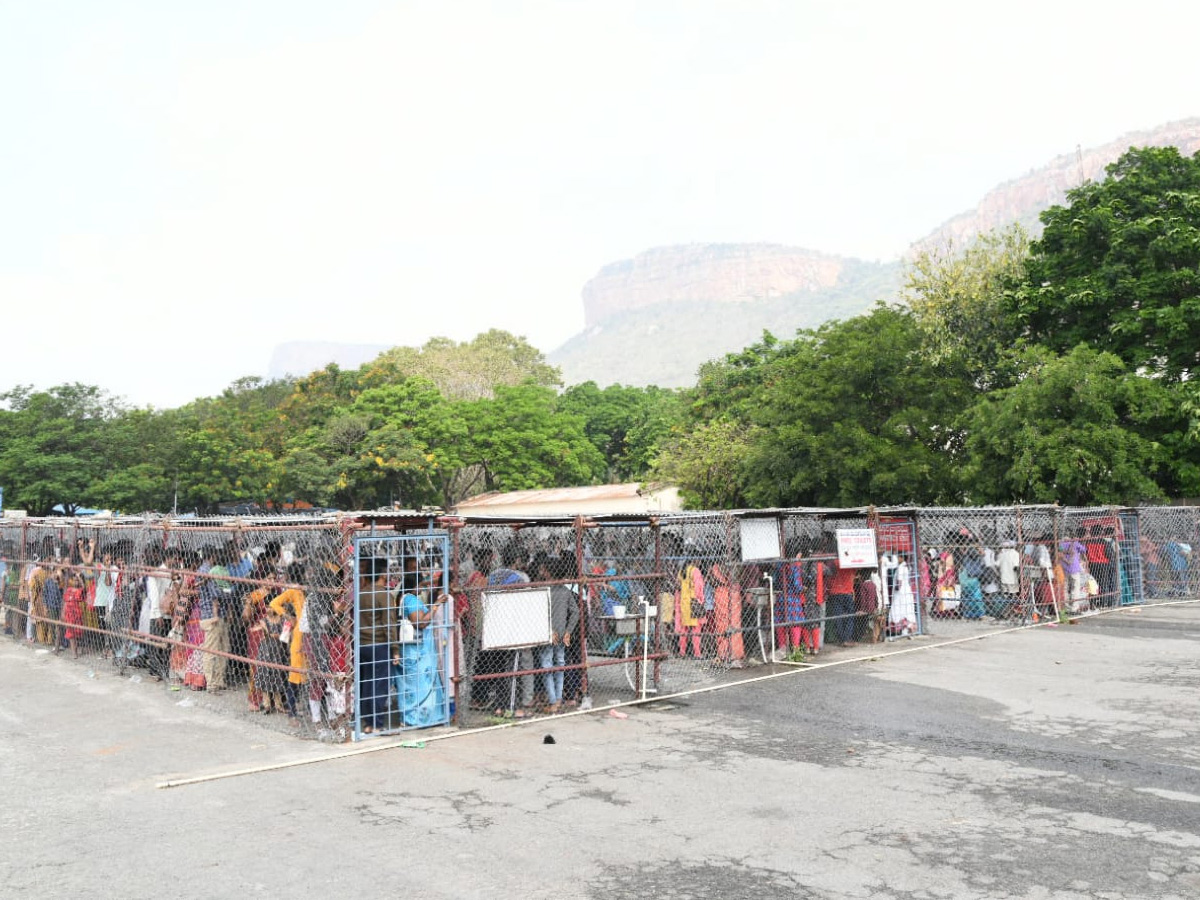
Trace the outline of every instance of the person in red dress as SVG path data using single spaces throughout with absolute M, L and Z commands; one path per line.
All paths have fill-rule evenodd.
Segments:
M 64 636 L 75 658 L 79 657 L 78 639 L 82 636 L 83 632 L 80 627 L 83 623 L 84 598 L 82 577 L 77 574 L 69 575 L 68 586 L 64 592 L 63 605 L 63 620 L 67 627 Z

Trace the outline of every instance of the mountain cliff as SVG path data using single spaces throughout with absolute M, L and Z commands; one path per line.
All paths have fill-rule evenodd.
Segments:
M 1040 213 L 1051 206 L 1065 204 L 1067 191 L 1089 180 L 1104 178 L 1106 168 L 1131 147 L 1174 146 L 1188 157 L 1200 150 L 1200 118 L 1189 118 L 1144 131 L 1132 132 L 1101 146 L 1055 157 L 1046 165 L 999 186 L 988 192 L 976 207 L 951 219 L 914 244 L 914 249 L 965 243 L 980 234 L 1019 222 L 1036 237 L 1041 232 Z
M 791 337 L 797 329 L 816 327 L 827 320 L 855 315 L 877 300 L 893 297 L 899 285 L 900 263 L 876 263 L 826 256 L 795 248 L 769 246 L 751 245 L 704 245 L 709 261 L 699 262 L 700 247 L 660 248 L 619 266 L 645 269 L 648 256 L 663 275 L 650 285 L 638 286 L 638 303 L 620 308 L 614 278 L 602 272 L 589 285 L 607 304 L 588 308 L 588 328 L 548 355 L 549 362 L 561 368 L 567 384 L 592 380 L 602 385 L 616 383 L 678 387 L 692 384 L 701 363 L 756 342 L 765 329 L 780 337 Z M 711 280 L 696 280 L 693 288 L 686 288 L 701 272 L 714 270 Z M 678 273 L 666 276 L 677 261 Z M 739 260 L 735 266 L 725 264 L 730 259 Z M 806 259 L 815 263 L 805 270 Z
M 584 287 L 582 293 L 586 326 L 593 327 L 621 313 L 665 303 L 693 302 L 710 303 L 743 303 L 824 289 L 835 285 L 845 263 L 840 258 L 797 248 L 767 244 L 696 244 L 652 249 L 630 259 L 606 265 Z
M 895 295 L 902 278 L 902 263 L 873 264 L 796 248 L 765 244 L 701 244 L 650 250 L 631 259 L 604 266 L 582 289 L 586 329 L 547 356 L 552 363 L 561 367 L 567 384 L 593 379 L 600 384 L 680 386 L 693 384 L 698 367 L 705 361 L 739 349 L 757 340 L 765 328 L 780 337 L 791 337 L 798 328 L 813 328 L 828 320 L 853 316 Z M 1175 146 L 1188 156 L 1200 150 L 1200 118 L 1192 118 L 1129 134 L 1102 146 L 1061 155 L 1044 166 L 989 191 L 977 206 L 945 223 L 912 245 L 914 250 L 951 243 L 960 246 L 980 234 L 1018 221 L 1035 235 L 1040 233 L 1039 213 L 1065 201 L 1067 191 L 1086 180 L 1103 178 L 1105 168 L 1132 146 Z
M 774 244 L 711 244 L 660 247 L 605 266 L 582 289 L 586 328 L 547 356 L 551 363 L 561 367 L 566 384 L 592 380 L 600 384 L 682 386 L 694 383 L 696 371 L 703 362 L 754 343 L 765 329 L 785 339 L 800 328 L 815 328 L 827 320 L 852 316 L 895 295 L 902 277 L 902 262 L 873 263 Z M 968 242 L 977 235 L 1018 221 L 1036 235 L 1040 232 L 1039 212 L 1065 201 L 1066 192 L 1086 180 L 1102 178 L 1106 167 L 1132 146 L 1175 146 L 1188 156 L 1200 151 L 1200 118 L 1191 118 L 1126 135 L 1102 146 L 1061 155 L 1039 168 L 989 191 L 976 207 L 949 220 L 913 245 L 913 249 Z M 344 367 L 356 367 L 381 352 L 385 346 L 296 342 L 276 348 L 270 374 L 303 373 L 335 361 Z

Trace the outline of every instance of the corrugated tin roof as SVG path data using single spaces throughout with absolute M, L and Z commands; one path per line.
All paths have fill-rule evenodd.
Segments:
M 548 504 L 579 503 L 592 501 L 632 499 L 655 491 L 648 485 L 643 492 L 641 482 L 620 484 L 512 491 L 508 492 L 491 492 L 475 496 L 459 503 L 457 509 L 478 509 L 504 505 L 525 504 Z

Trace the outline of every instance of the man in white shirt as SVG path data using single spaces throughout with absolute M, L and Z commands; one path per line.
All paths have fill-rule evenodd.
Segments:
M 151 569 L 146 578 L 146 595 L 142 605 L 139 623 L 139 631 L 158 637 L 166 637 L 170 628 L 169 618 L 164 609 L 164 601 L 171 586 L 171 571 L 169 563 L 160 550 L 152 550 L 147 555 L 147 562 Z M 148 665 L 153 675 L 161 680 L 167 676 L 168 647 L 151 644 L 148 648 L 147 657 Z
M 93 604 L 96 612 L 99 626 L 102 631 L 108 632 L 108 613 L 114 603 L 119 571 L 114 564 L 111 552 L 107 549 L 102 553 L 100 565 L 95 569 L 95 592 Z M 109 658 L 111 654 L 111 641 L 106 633 L 102 638 L 102 658 Z
M 1017 605 L 1019 590 L 1020 555 L 1016 548 L 1015 542 L 1010 540 L 1004 542 L 997 558 L 997 566 L 999 575 L 1001 591 L 1007 604 L 1006 616 L 1014 613 Z

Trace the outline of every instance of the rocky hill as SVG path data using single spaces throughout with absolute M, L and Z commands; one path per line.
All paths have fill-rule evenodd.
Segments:
M 548 355 L 551 362 L 561 367 L 567 384 L 593 379 L 601 384 L 681 386 L 693 383 L 697 369 L 704 361 L 737 350 L 758 339 L 765 328 L 780 337 L 791 337 L 797 328 L 815 327 L 826 321 L 856 315 L 878 301 L 893 298 L 902 278 L 901 263 L 875 264 L 770 244 L 702 244 L 653 249 L 630 259 L 605 266 L 583 289 L 586 329 Z M 991 190 L 974 209 L 953 218 L 914 244 L 913 248 L 967 243 L 978 234 L 1019 221 L 1035 235 L 1040 231 L 1039 212 L 1065 201 L 1066 192 L 1086 180 L 1102 178 L 1106 167 L 1132 146 L 1176 146 L 1188 156 L 1200 150 L 1200 117 L 1128 134 L 1103 146 L 1058 156 L 1042 167 Z
M 1104 178 L 1105 169 L 1131 147 L 1174 146 L 1187 156 L 1200 151 L 1200 118 L 1191 118 L 1166 124 L 1150 130 L 1129 133 L 1105 145 L 1056 157 L 1044 166 L 1003 184 L 988 192 L 976 207 L 953 218 L 914 244 L 914 248 L 943 246 L 950 242 L 957 246 L 982 233 L 1018 222 L 1036 236 L 1042 231 L 1038 215 L 1050 206 L 1064 204 L 1068 190 L 1088 180 Z
M 654 249 L 604 267 L 582 289 L 586 328 L 547 356 L 550 362 L 561 367 L 567 384 L 590 380 L 606 384 L 680 386 L 692 384 L 701 363 L 753 343 L 767 329 L 779 337 L 791 337 L 797 329 L 815 327 L 826 321 L 855 315 L 896 294 L 902 275 L 902 263 L 872 263 L 774 244 L 696 244 Z M 1056 157 L 1044 166 L 991 190 L 975 208 L 951 219 L 914 244 L 914 248 L 964 242 L 989 230 L 1019 221 L 1035 234 L 1040 230 L 1037 214 L 1054 204 L 1064 202 L 1067 191 L 1087 179 L 1103 178 L 1104 169 L 1131 146 L 1176 146 L 1189 155 L 1200 151 L 1200 118 L 1192 118 L 1129 134 L 1102 146 Z M 305 373 L 334 360 L 344 367 L 356 367 L 387 348 L 376 345 L 342 345 L 298 342 L 276 348 L 270 374 Z
M 800 249 L 754 245 L 706 245 L 659 249 L 622 264 L 608 267 L 589 284 L 595 297 L 605 298 L 604 305 L 587 307 L 588 327 L 548 356 L 550 363 L 561 367 L 566 384 L 592 380 L 602 385 L 614 383 L 676 387 L 693 384 L 700 364 L 757 341 L 765 329 L 780 337 L 791 337 L 797 329 L 815 327 L 828 320 L 855 315 L 878 300 L 891 298 L 899 287 L 900 263 L 881 264 L 821 255 Z M 609 270 L 633 272 L 646 268 L 648 258 L 662 275 L 649 284 L 638 285 L 638 303 L 621 309 L 615 302 L 617 280 L 633 276 L 604 274 Z M 720 262 L 712 282 L 698 280 L 693 294 L 681 288 L 709 267 L 701 258 Z M 815 264 L 806 272 L 801 264 L 807 259 Z M 667 275 L 676 261 L 679 272 Z
M 587 327 L 596 326 L 622 313 L 666 303 L 692 302 L 705 303 L 743 303 L 821 290 L 836 285 L 845 261 L 837 257 L 791 247 L 767 244 L 694 244 L 684 246 L 655 248 L 630 259 L 606 265 L 583 287 L 582 296 Z

